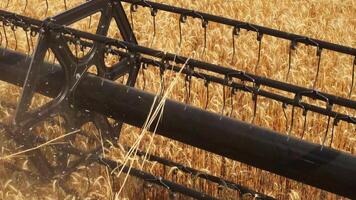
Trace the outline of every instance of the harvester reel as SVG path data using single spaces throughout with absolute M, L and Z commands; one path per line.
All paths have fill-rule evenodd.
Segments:
M 123 172 L 168 189 L 172 194 L 178 193 L 198 199 L 214 199 L 216 198 L 185 186 L 119 163 L 104 156 L 105 152 L 113 145 L 117 146 L 123 122 L 138 127 L 143 125 L 157 96 L 134 88 L 140 68 L 149 66 L 159 70 L 161 85 L 160 98 L 164 89 L 163 76 L 166 71 L 182 74 L 185 78 L 186 100 L 184 104 L 165 99 L 164 117 L 156 128 L 158 134 L 175 140 L 246 164 L 332 192 L 349 197 L 356 197 L 355 191 L 351 189 L 356 183 L 352 176 L 356 174 L 354 156 L 331 148 L 334 135 L 334 128 L 341 121 L 355 125 L 356 118 L 343 110 L 356 110 L 355 100 L 321 92 L 316 89 L 319 74 L 322 50 L 328 50 L 347 55 L 356 57 L 356 49 L 264 27 L 191 10 L 143 0 L 93 0 L 42 21 L 0 10 L 0 20 L 4 33 L 0 39 L 5 40 L 6 48 L 0 48 L 0 58 L 7 57 L 13 58 L 0 60 L 0 79 L 15 84 L 22 84 L 23 88 L 11 128 L 7 129 L 8 136 L 25 149 L 32 149 L 27 155 L 40 176 L 47 181 L 56 180 L 63 189 L 78 196 L 77 192 L 66 188 L 66 182 L 72 173 L 82 166 L 97 163 L 113 169 L 121 168 Z M 178 14 L 180 40 L 179 46 L 182 42 L 182 24 L 187 22 L 188 17 L 201 21 L 204 34 L 203 54 L 207 46 L 207 32 L 209 22 L 226 25 L 232 28 L 232 64 L 235 59 L 235 40 L 243 29 L 257 34 L 258 56 L 254 74 L 138 45 L 133 30 L 133 14 L 139 6 L 149 8 L 153 24 L 153 39 L 156 35 L 156 17 L 159 11 Z M 316 47 L 318 63 L 313 88 L 307 88 L 257 75 L 262 51 L 262 41 L 265 35 L 290 41 L 287 81 L 292 65 L 292 53 L 299 43 Z M 228 188 L 236 191 L 241 199 L 247 196 L 258 199 L 274 199 L 269 196 L 216 176 L 211 175 L 166 159 L 137 150 L 138 157 L 148 155 L 147 160 L 152 161 L 217 185 L 218 191 Z M 282 134 L 254 125 L 260 96 L 281 103 L 287 123 L 290 120 L 288 134 Z M 220 114 L 213 113 L 188 105 L 191 94 L 192 80 L 203 81 L 206 88 L 206 110 L 209 102 L 209 84 L 215 84 L 223 87 L 223 106 Z M 8 50 L 6 27 L 10 27 L 13 32 L 20 28 L 33 37 L 38 35 L 38 42 L 31 55 L 25 55 L 17 52 Z M 327 117 L 327 125 L 322 144 L 309 143 L 303 140 L 307 116 L 310 111 Z M 234 109 L 233 98 L 237 92 L 250 93 L 253 103 L 252 120 L 247 123 L 231 118 Z M 100 18 L 94 34 L 68 27 L 76 22 L 100 12 Z M 288 135 L 293 128 L 295 108 L 303 109 L 304 127 L 301 139 Z M 40 127 L 49 121 L 58 125 L 64 134 L 54 139 L 42 136 Z M 124 41 L 108 37 L 109 26 L 114 19 Z M 37 107 L 32 105 L 38 92 L 52 98 L 44 104 Z M 130 3 L 131 25 L 120 2 Z M 108 54 L 118 57 L 118 62 L 108 66 L 105 61 Z M 231 99 L 230 117 L 225 117 L 227 98 Z M 307 98 L 323 102 L 326 106 L 315 105 L 303 100 Z M 354 82 L 355 60 L 352 66 L 352 81 L 349 93 L 351 97 Z M 326 142 L 331 119 L 333 119 L 329 148 Z M 26 78 L 24 82 L 10 76 L 26 73 Z M 90 125 L 97 130 L 95 134 L 87 132 L 84 127 Z M 127 79 L 125 85 L 116 84 L 115 81 L 125 76 Z M 289 120 L 285 111 L 288 106 L 292 106 L 291 119 Z M 45 58 L 52 54 L 55 61 L 51 65 Z M 52 142 L 51 147 L 36 148 Z M 285 97 L 278 90 L 291 95 Z M 89 70 L 95 68 L 95 75 Z M 225 94 L 230 90 L 231 97 Z M 129 147 L 123 147 L 127 152 Z M 53 71 L 46 69 L 52 67 Z M 333 109 L 339 107 L 344 109 Z

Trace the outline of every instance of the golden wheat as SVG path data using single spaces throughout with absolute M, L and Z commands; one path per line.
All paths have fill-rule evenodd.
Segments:
M 210 13 L 316 38 L 356 48 L 356 1 L 352 0 L 293 1 L 289 0 L 280 1 L 212 0 L 193 1 L 185 0 L 178 1 L 168 0 L 165 3 Z M 192 147 L 163 137 L 147 134 L 140 136 L 141 129 L 125 125 L 119 141 L 120 145 L 132 145 L 140 138 L 139 149 L 148 149 L 148 143 L 153 154 L 165 157 L 212 174 L 215 174 L 273 196 L 279 199 L 340 199 L 341 197 L 296 182 Z M 160 11 L 156 18 L 157 28 L 156 37 L 153 39 L 153 26 L 149 9 L 140 8 L 133 15 L 134 30 L 140 44 L 164 51 L 178 53 L 189 57 L 194 52 L 203 52 L 204 33 L 199 20 L 188 19 L 182 28 L 183 46 L 179 47 L 178 16 Z M 162 188 L 154 187 L 134 178 L 129 178 L 120 196 L 116 195 L 124 181 L 124 176 L 111 179 L 106 168 L 95 165 L 82 167 L 70 176 L 69 187 L 75 188 L 83 199 L 169 199 L 170 194 Z M 30 172 L 31 165 L 24 156 L 8 161 L 0 161 L 0 199 L 73 199 L 70 194 L 63 192 L 56 181 L 45 183 L 38 181 L 36 176 Z M 198 59 L 227 66 L 236 69 L 253 72 L 257 59 L 258 44 L 254 33 L 242 32 L 240 37 L 236 38 L 236 56 L 232 61 L 232 47 L 231 28 L 209 22 L 207 33 L 207 46 L 204 54 L 200 53 Z M 341 96 L 347 97 L 351 81 L 351 57 L 324 50 L 317 86 L 319 90 Z M 262 56 L 256 74 L 274 79 L 284 81 L 288 66 L 288 41 L 265 36 L 262 45 Z M 252 118 L 253 106 L 250 94 L 240 92 L 234 97 L 233 106 L 231 99 L 227 98 L 226 107 L 223 111 L 223 89 L 220 85 L 209 84 L 210 97 L 207 110 L 211 111 L 229 113 L 234 105 L 232 117 L 249 122 Z M 153 162 L 147 162 L 144 170 L 225 199 L 237 199 L 237 193 L 226 189 L 219 192 L 216 185 L 207 183 L 180 172 L 174 174 L 175 169 L 161 166 Z M 293 57 L 293 61 L 289 82 L 301 86 L 312 87 L 316 71 L 315 48 L 301 45 Z M 288 133 L 291 113 L 291 107 L 286 108 L 287 120 L 282 114 L 282 104 L 260 97 L 256 117 L 254 123 L 283 133 Z M 46 12 L 46 0 L 28 0 L 28 7 L 24 10 L 25 0 L 10 0 L 10 4 L 6 9 L 32 17 L 41 19 L 64 11 L 63 1 L 49 0 L 49 8 Z M 335 129 L 335 137 L 331 147 L 354 154 L 356 149 L 355 127 L 341 122 Z M 0 119 L 7 120 L 12 117 L 20 89 L 0 81 Z M 326 127 L 327 117 L 309 113 L 305 139 L 317 143 L 321 143 Z M 145 78 L 145 89 L 156 94 L 160 91 L 159 71 L 150 67 L 143 74 L 139 73 L 137 88 L 143 88 Z M 203 81 L 193 79 L 191 96 L 188 103 L 204 109 L 206 102 L 206 89 Z M 58 119 L 55 125 L 46 122 L 35 130 L 51 139 L 66 133 Z M 184 103 L 186 96 L 183 75 L 168 97 Z M 16 152 L 16 145 L 1 133 L 0 137 L 1 157 Z M 290 133 L 300 138 L 303 124 L 302 110 L 296 109 L 294 125 Z M 98 15 L 92 17 L 92 28 L 88 28 L 88 18 L 72 26 L 92 33 L 98 21 Z M 106 150 L 108 157 L 121 161 L 125 161 L 125 150 L 118 148 Z M 25 34 L 19 30 L 15 32 L 18 42 L 17 51 L 28 52 Z M 10 27 L 8 31 L 9 44 L 8 48 L 15 48 L 15 41 Z M 132 166 L 141 167 L 142 159 L 138 157 L 130 157 Z M 84 2 L 84 0 L 67 1 L 68 9 Z M 114 25 L 109 32 L 110 37 L 121 38 Z M 167 86 L 175 75 L 167 71 L 164 78 Z M 40 96 L 33 106 L 41 105 L 49 99 Z M 117 59 L 110 55 L 106 60 L 107 64 L 113 64 Z M 92 147 L 85 141 L 78 141 L 85 150 Z M 355 116 L 356 111 L 334 108 Z M 7 0 L 2 0 L 0 4 L 0 9 L 5 8 Z M 88 125 L 88 131 L 96 132 L 93 125 Z M 129 6 L 124 3 L 126 12 L 129 13 Z M 356 100 L 356 90 L 350 98 Z M 278 91 L 273 91 L 286 95 L 291 95 Z M 126 76 L 117 81 L 123 82 Z M 309 99 L 310 103 L 320 104 Z M 43 150 L 51 155 L 49 150 Z

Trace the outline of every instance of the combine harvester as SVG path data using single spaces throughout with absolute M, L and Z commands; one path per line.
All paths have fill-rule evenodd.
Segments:
M 189 17 L 201 21 L 205 34 L 206 47 L 206 29 L 210 22 L 231 26 L 232 38 L 237 37 L 241 29 L 257 35 L 260 58 L 261 42 L 266 35 L 290 41 L 290 61 L 292 51 L 296 49 L 299 43 L 315 47 L 319 61 L 318 70 L 315 80 L 317 82 L 322 51 L 327 50 L 356 57 L 356 49 L 256 25 L 186 9 L 149 1 L 125 0 L 92 0 L 42 21 L 0 9 L 0 24 L 4 31 L 1 35 L 1 44 L 7 44 L 0 49 L 0 80 L 23 87 L 22 93 L 13 117 L 13 124 L 1 124 L 9 138 L 25 149 L 35 148 L 40 144 L 46 143 L 50 139 L 34 133 L 34 127 L 55 116 L 61 116 L 64 120 L 66 129 L 71 135 L 63 139 L 67 142 L 53 145 L 52 150 L 55 157 L 49 160 L 39 148 L 28 152 L 28 158 L 44 180 L 56 179 L 64 183 L 70 175 L 83 165 L 98 163 L 113 169 L 119 167 L 126 173 L 163 187 L 173 192 L 199 199 L 213 199 L 217 198 L 161 177 L 124 165 L 103 155 L 103 146 L 107 148 L 118 142 L 123 123 L 138 127 L 144 126 L 147 118 L 153 108 L 159 107 L 159 100 L 164 98 L 165 87 L 158 96 L 134 87 L 140 70 L 144 70 L 146 66 L 158 69 L 161 77 L 168 71 L 184 74 L 189 92 L 192 80 L 202 79 L 209 90 L 209 84 L 218 84 L 234 92 L 249 92 L 253 96 L 254 114 L 258 108 L 258 98 L 262 96 L 292 107 L 292 127 L 296 108 L 303 109 L 305 118 L 310 111 L 328 117 L 327 126 L 332 122 L 332 135 L 335 126 L 341 121 L 355 125 L 356 118 L 339 109 L 335 112 L 334 107 L 356 110 L 356 102 L 351 99 L 321 92 L 314 88 L 306 88 L 218 65 L 169 53 L 139 45 L 121 2 L 130 3 L 131 15 L 140 7 L 149 9 L 153 18 L 161 12 L 175 13 L 179 18 L 179 28 Z M 283 134 L 248 123 L 171 100 L 165 100 L 163 115 L 157 126 L 149 129 L 160 135 L 279 175 L 352 199 L 356 199 L 356 156 L 332 148 L 325 142 L 329 128 L 326 133 L 322 144 L 311 143 L 288 134 Z M 151 155 L 147 159 L 168 166 L 175 166 L 180 171 L 237 191 L 242 196 L 250 195 L 258 199 L 275 199 L 269 196 L 216 176 L 210 175 L 167 159 Z M 103 136 L 103 142 L 97 144 L 89 151 L 83 151 L 76 141 L 76 137 L 92 137 L 78 130 L 87 122 L 92 122 Z M 16 31 L 20 29 L 24 30 L 29 48 L 33 37 L 38 37 L 33 53 L 28 55 L 9 49 L 7 45 L 9 38 L 13 36 L 8 30 Z M 95 34 L 71 28 L 70 25 L 98 13 L 102 14 Z M 119 40 L 107 36 L 111 20 L 114 19 L 123 39 Z M 30 103 L 37 97 L 37 93 L 51 98 L 46 104 L 33 108 Z M 104 59 L 109 55 L 118 57 L 120 61 L 108 67 Z M 304 99 L 314 99 L 325 103 L 324 107 L 308 103 Z M 114 81 L 124 76 L 129 76 L 125 85 Z M 57 62 L 51 62 L 46 59 L 49 51 Z M 285 96 L 273 91 L 285 91 L 292 95 Z M 87 72 L 93 65 L 98 74 Z M 352 84 L 349 92 L 351 96 L 354 79 L 352 74 Z M 137 151 L 138 156 L 146 153 Z M 114 124 L 108 118 L 115 119 Z

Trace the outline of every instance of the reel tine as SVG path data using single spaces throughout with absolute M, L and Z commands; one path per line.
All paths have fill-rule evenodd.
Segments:
M 30 28 L 24 28 L 23 31 L 24 29 L 26 39 L 27 47 L 27 52 L 26 61 L 28 59 L 31 51 L 30 41 L 28 33 L 29 29 Z
M 132 30 L 134 33 L 134 22 L 133 13 L 137 11 L 138 7 L 137 4 L 131 4 L 130 9 L 130 14 L 131 24 Z
M 323 149 L 324 145 L 326 141 L 327 136 L 329 128 L 330 120 L 331 120 L 331 116 L 328 116 L 327 127 L 324 137 L 321 149 Z M 326 110 L 331 111 L 332 109 L 333 104 L 331 103 L 330 102 L 328 98 L 326 98 L 327 105 L 326 106 Z
M 258 95 L 255 93 L 252 98 L 254 103 L 253 112 L 253 117 L 251 121 L 251 124 L 255 124 L 254 123 L 256 117 L 257 109 L 257 105 Z
M 207 79 L 204 84 L 204 85 L 206 88 L 206 101 L 205 108 L 203 109 L 207 110 L 209 101 L 209 82 Z
M 285 81 L 288 81 L 289 76 L 292 65 L 292 54 L 293 50 L 296 50 L 296 47 L 297 43 L 293 40 L 290 45 L 289 50 L 288 66 L 288 69 Z
M 254 102 L 253 117 L 251 123 L 251 124 L 255 124 L 254 123 L 256 117 L 257 109 L 258 93 L 258 92 L 260 88 L 260 86 L 259 85 L 255 83 L 255 80 L 254 83 L 254 87 L 253 94 L 252 98 Z
M 315 89 L 317 82 L 317 80 L 319 75 L 321 60 L 322 47 L 321 49 L 318 45 L 317 47 L 317 56 L 318 58 L 317 71 L 314 82 L 313 87 L 313 89 Z
M 355 56 L 352 67 L 351 83 L 349 95 L 349 97 L 350 99 L 352 94 L 354 83 L 355 77 L 354 73 L 355 75 L 356 60 L 356 56 Z
M 331 138 L 330 142 L 329 147 L 331 147 L 333 142 L 334 132 L 335 126 L 337 126 L 339 122 L 339 119 L 337 114 L 334 118 L 333 123 L 331 135 Z
M 286 122 L 286 131 L 288 134 L 289 135 L 288 129 L 289 131 L 288 126 L 288 117 L 286 112 L 287 104 L 286 103 L 282 103 L 282 107 L 284 115 Z
M 13 23 L 11 26 L 11 30 L 12 30 L 15 42 L 15 46 L 14 50 L 16 51 L 18 47 L 18 42 L 16 32 L 16 27 Z
M 159 94 L 160 96 L 163 95 L 165 88 L 164 75 L 166 68 L 166 64 L 164 59 L 165 55 L 162 59 L 162 62 L 161 60 L 159 67 L 160 65 L 160 94 Z
M 34 45 L 33 38 L 36 37 L 37 33 L 33 30 L 30 28 L 30 38 L 29 36 L 31 46 L 33 50 L 35 49 Z
M 234 27 L 232 33 L 232 47 L 233 51 L 232 53 L 231 64 L 235 63 L 234 62 L 235 55 L 236 51 L 235 44 L 235 36 L 237 36 L 237 38 L 240 34 L 240 28 L 238 27 Z
M 221 111 L 221 115 L 224 115 L 224 113 L 226 102 L 226 90 L 225 92 L 226 85 L 225 84 L 228 84 L 228 76 L 225 76 L 225 82 L 226 83 L 221 86 L 223 86 L 222 91 L 223 89 L 223 105 Z
M 223 83 L 223 106 L 221 112 L 222 115 L 225 115 L 224 111 L 226 106 L 226 99 L 227 101 L 226 94 L 226 88 L 224 87 L 228 86 L 231 87 L 232 90 L 231 91 L 230 97 L 232 100 L 233 91 L 234 87 L 233 89 L 232 82 L 232 78 L 228 75 L 230 74 L 226 74 L 224 79 L 225 83 L 224 85 Z
M 263 34 L 257 31 L 257 35 L 258 47 L 258 55 L 257 62 L 255 68 L 254 73 L 257 74 L 257 70 L 259 66 L 261 55 L 262 42 Z
M 190 74 L 187 74 L 185 77 L 185 82 L 186 94 L 186 98 L 185 103 L 188 104 L 189 104 L 190 100 L 191 92 L 191 78 L 192 78 Z M 187 69 L 190 70 L 190 66 L 188 64 Z M 188 84 L 188 88 L 187 86 Z
M 154 43 L 156 36 L 156 21 L 157 11 L 158 13 L 157 9 L 153 8 L 151 8 L 152 23 L 153 25 L 153 34 L 151 42 L 149 47 L 152 47 Z
M 204 30 L 204 45 L 202 55 L 205 55 L 206 51 L 207 43 L 207 31 L 208 21 L 202 18 L 202 26 Z
M 327 121 L 327 125 L 323 140 L 322 144 L 321 149 L 322 150 L 326 141 L 327 136 L 329 128 L 330 121 L 331 117 L 329 116 Z
M 67 10 L 68 9 L 67 4 L 67 0 L 63 0 L 65 10 Z
M 47 16 L 49 9 L 49 4 L 48 0 L 45 0 L 46 5 L 46 9 L 45 16 Z
M 187 18 L 187 16 L 182 14 L 179 19 L 179 24 L 178 22 L 179 28 L 179 39 L 180 37 L 179 44 L 179 48 L 180 48 L 182 44 L 183 37 L 182 28 L 183 30 L 182 24 L 186 22 Z
M 306 131 L 307 123 L 307 118 L 308 112 L 305 108 L 303 111 L 304 121 L 303 125 L 303 129 L 301 137 L 301 139 L 303 139 Z
M 91 27 L 92 17 L 92 15 L 89 16 L 88 29 L 92 28 Z
M 292 131 L 294 123 L 294 119 L 295 105 L 292 106 L 291 121 L 289 129 L 288 134 L 289 135 L 290 135 Z
M 25 0 L 25 5 L 23 11 L 23 13 L 25 13 L 28 5 L 28 0 Z
M 234 109 L 234 98 L 236 94 L 236 90 L 237 92 L 236 88 L 232 87 L 231 90 L 230 95 L 231 93 L 231 108 L 230 112 L 229 117 L 233 117 L 232 116 Z

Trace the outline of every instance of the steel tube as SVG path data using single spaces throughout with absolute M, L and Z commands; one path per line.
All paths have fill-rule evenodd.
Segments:
M 240 121 L 170 100 L 166 100 L 163 118 L 158 127 L 157 133 L 161 135 L 231 159 L 236 160 L 261 169 L 341 195 L 351 198 L 356 198 L 356 157 L 350 154 L 309 142 L 285 135 Z M 74 102 L 77 107 L 101 113 L 134 126 L 141 127 L 145 120 L 152 104 L 155 95 L 88 74 L 78 86 Z M 4 51 L 0 49 L 0 79 L 14 84 L 21 85 L 25 76 L 30 59 L 26 60 L 26 56 L 17 52 Z M 62 75 L 59 67 L 47 64 L 42 68 L 41 79 L 42 84 L 37 87 L 38 91 L 49 96 L 54 96 L 61 86 Z

